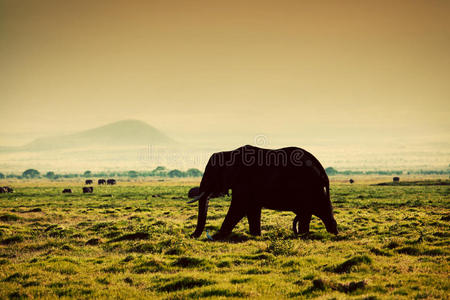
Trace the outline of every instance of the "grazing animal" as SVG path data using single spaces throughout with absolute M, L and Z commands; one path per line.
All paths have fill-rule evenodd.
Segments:
M 13 193 L 13 189 L 12 188 L 8 186 L 4 186 L 3 189 L 5 193 Z
M 318 216 L 324 223 L 327 231 L 334 234 L 338 234 L 337 224 L 333 214 L 329 190 L 329 179 L 322 165 L 312 154 L 300 148 L 292 147 L 275 150 L 264 149 L 247 145 L 232 151 L 221 152 L 213 154 L 207 164 L 199 189 L 200 194 L 188 203 L 199 201 L 197 225 L 195 231 L 191 236 L 196 238 L 201 235 L 205 227 L 209 200 L 216 193 L 227 193 L 230 188 L 232 192 L 231 205 L 220 229 L 213 237 L 213 239 L 221 239 L 227 237 L 239 221 L 247 216 L 251 235 L 261 235 L 261 209 L 266 208 L 281 211 L 293 211 L 296 215 L 293 223 L 294 233 L 308 233 L 312 215 Z
M 102 185 L 106 184 L 106 180 L 104 179 L 99 179 L 98 181 L 98 185 Z
M 2 187 L 0 187 L 0 193 L 7 193 L 7 191 Z
M 400 178 L 398 177 L 393 177 L 393 182 L 399 182 L 400 180 Z
M 85 184 L 88 185 L 93 184 L 93 180 L 88 180 L 90 179 L 86 180 L 85 179 Z
M 93 187 L 83 187 L 83 193 L 93 193 Z
M 116 184 L 116 180 L 114 179 L 108 179 L 107 182 L 108 185 L 115 185 Z
M 355 182 L 353 181 L 355 180 L 351 179 L 349 180 L 350 184 L 353 184 Z
M 70 189 L 63 189 L 62 193 L 72 193 L 72 190 Z

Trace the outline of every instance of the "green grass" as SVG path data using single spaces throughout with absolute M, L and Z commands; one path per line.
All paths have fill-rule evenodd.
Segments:
M 293 213 L 263 210 L 261 238 L 249 236 L 247 220 L 241 221 L 228 241 L 210 242 L 204 233 L 198 240 L 189 238 L 196 225 L 197 207 L 186 204 L 186 193 L 192 185 L 180 183 L 128 183 L 115 186 L 95 187 L 93 194 L 82 195 L 80 185 L 65 183 L 75 194 L 63 195 L 60 183 L 42 185 L 32 182 L 14 187 L 16 193 L 0 195 L 0 298 L 147 298 L 172 299 L 195 298 L 272 298 L 377 299 L 448 298 L 450 286 L 448 278 L 450 257 L 450 187 L 444 184 L 434 185 L 425 184 L 381 185 L 332 183 L 331 193 L 340 232 L 338 236 L 329 235 L 318 218 L 313 217 L 310 235 L 295 238 L 291 229 Z M 220 227 L 229 205 L 229 197 L 210 200 L 207 228 L 211 235 Z

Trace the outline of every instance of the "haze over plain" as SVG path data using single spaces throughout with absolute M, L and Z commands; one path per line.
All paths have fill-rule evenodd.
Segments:
M 362 162 L 384 168 L 395 167 L 399 157 L 405 157 L 404 166 L 449 166 L 450 59 L 450 5 L 448 1 L 323 1 L 316 3 L 301 1 L 144 1 L 125 2 L 119 1 L 87 1 L 65 2 L 54 1 L 22 2 L 1 0 L 0 16 L 0 97 L 3 113 L 0 122 L 0 146 L 20 146 L 41 137 L 71 134 L 124 119 L 139 119 L 155 127 L 187 148 L 198 147 L 226 149 L 244 144 L 254 144 L 256 136 L 265 135 L 264 147 L 292 145 L 308 148 L 329 165 L 354 167 Z M 32 162 L 37 156 L 31 153 L 12 160 Z M 11 156 L 2 156 L 0 166 L 10 168 Z M 140 166 L 136 160 L 132 167 Z

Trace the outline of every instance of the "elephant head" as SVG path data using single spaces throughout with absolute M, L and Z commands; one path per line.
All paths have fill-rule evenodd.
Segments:
M 220 152 L 212 155 L 205 169 L 204 175 L 203 175 L 199 190 L 199 195 L 187 203 L 199 202 L 199 210 L 196 230 L 191 236 L 196 238 L 200 236 L 204 229 L 206 222 L 209 199 L 215 197 L 226 194 L 228 195 L 228 191 L 232 186 L 232 167 L 229 161 L 229 155 L 225 152 Z
M 328 232 L 336 235 L 338 234 L 337 223 L 334 217 L 332 205 L 330 198 L 329 189 L 328 185 L 324 190 L 324 196 L 319 198 L 320 200 L 317 206 L 314 210 L 314 214 L 322 220 Z

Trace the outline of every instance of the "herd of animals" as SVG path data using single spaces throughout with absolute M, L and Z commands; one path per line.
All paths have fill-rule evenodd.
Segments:
M 329 179 L 322 165 L 312 154 L 300 148 L 292 147 L 272 150 L 247 145 L 234 150 L 215 153 L 211 156 L 207 164 L 199 187 L 191 188 L 187 196 L 192 199 L 188 203 L 198 202 L 198 212 L 196 229 L 190 236 L 197 239 L 203 232 L 206 224 L 209 199 L 230 195 L 228 190 L 232 190 L 231 203 L 226 216 L 219 231 L 212 236 L 207 233 L 207 237 L 212 240 L 220 240 L 230 235 L 233 229 L 243 218 L 247 217 L 251 235 L 261 235 L 261 212 L 262 208 L 280 211 L 292 211 L 295 215 L 292 226 L 294 234 L 304 234 L 309 232 L 310 222 L 313 214 L 321 219 L 329 233 L 338 234 L 337 222 L 334 217 L 332 205 L 330 198 Z M 116 185 L 116 179 L 98 179 L 98 185 Z M 93 193 L 93 186 L 82 187 L 83 193 Z M 0 187 L 0 193 L 13 192 L 12 188 L 6 187 Z M 93 180 L 87 179 L 84 184 L 92 186 Z M 72 193 L 71 189 L 65 188 L 62 193 Z M 398 182 L 400 177 L 394 177 L 393 181 Z M 350 184 L 354 183 L 354 179 L 349 179 Z
M 103 179 L 99 179 L 98 181 L 98 185 L 114 185 L 117 183 L 115 179 L 109 179 L 107 180 Z M 83 187 L 82 189 L 83 193 L 93 193 L 94 189 L 92 186 L 90 187 Z M 72 189 L 66 188 L 67 189 L 63 189 L 62 193 L 72 193 Z M 85 180 L 85 184 L 88 185 L 93 184 L 93 180 L 89 179 L 87 180 Z

